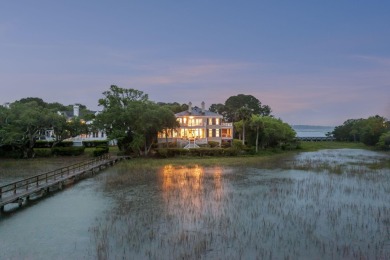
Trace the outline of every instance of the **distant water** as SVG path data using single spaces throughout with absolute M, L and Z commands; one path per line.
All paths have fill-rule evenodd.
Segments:
M 326 137 L 327 132 L 331 132 L 335 129 L 334 128 L 333 126 L 323 126 L 303 125 L 293 125 L 292 128 L 296 131 L 297 135 L 297 137 Z

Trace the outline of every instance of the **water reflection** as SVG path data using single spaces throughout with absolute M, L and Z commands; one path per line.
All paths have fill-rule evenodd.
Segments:
M 222 209 L 224 189 L 221 167 L 208 168 L 206 169 L 197 165 L 190 167 L 167 165 L 161 169 L 162 187 L 162 194 L 165 210 L 171 214 L 181 215 L 181 224 L 187 228 L 193 228 L 200 229 L 204 227 L 199 226 L 199 220 L 207 214 L 211 214 L 216 217 Z
M 371 169 L 365 165 L 378 162 L 378 166 L 384 165 L 388 158 L 374 152 L 341 150 L 328 150 L 299 155 L 277 168 L 223 168 L 219 167 L 205 168 L 198 166 L 187 167 L 168 165 L 158 170 L 135 171 L 129 163 L 116 166 L 96 178 L 89 179 L 34 206 L 0 222 L 0 258 L 57 259 L 63 256 L 74 259 L 271 259 L 328 259 L 390 259 L 390 205 L 390 168 Z M 364 172 L 349 175 L 346 166 L 357 166 L 366 167 Z M 341 174 L 332 173 L 341 162 Z

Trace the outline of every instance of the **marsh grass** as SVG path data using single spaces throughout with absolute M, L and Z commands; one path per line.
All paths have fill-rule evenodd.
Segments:
M 344 149 L 346 148 L 351 149 L 372 149 L 362 143 L 347 142 L 327 141 L 322 141 L 320 142 L 301 142 L 301 150 L 304 151 L 317 151 L 323 149 Z
M 320 257 L 324 259 L 390 259 L 390 205 L 390 172 L 386 169 L 371 170 L 367 165 L 387 160 L 377 153 L 344 149 L 340 151 L 327 151 L 302 155 L 273 156 L 271 160 L 260 158 L 236 158 L 221 162 L 214 158 L 205 158 L 197 160 L 186 158 L 163 160 L 134 160 L 118 165 L 113 173 L 104 178 L 106 194 L 115 198 L 116 204 L 113 210 L 98 219 L 97 224 L 91 231 L 96 248 L 96 254 L 102 259 L 110 258 L 185 259 L 311 259 Z M 268 164 L 269 168 L 262 168 Z
M 27 177 L 43 173 L 83 161 L 92 159 L 86 155 L 85 156 L 65 157 L 38 158 L 30 159 L 0 159 L 0 184 L 4 184 L 8 182 Z

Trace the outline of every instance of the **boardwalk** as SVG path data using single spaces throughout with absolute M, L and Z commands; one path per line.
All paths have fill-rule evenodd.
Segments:
M 326 141 L 335 141 L 335 138 L 333 137 L 297 137 L 297 140 L 304 141 L 311 141 L 315 142 Z
M 84 177 L 88 174 L 93 174 L 109 166 L 113 165 L 117 162 L 124 159 L 128 159 L 128 157 L 111 157 L 108 155 L 104 155 L 104 156 L 91 160 L 64 167 L 48 172 L 30 177 L 1 186 L 0 187 L 0 210 L 3 211 L 6 204 L 17 203 L 22 207 L 23 202 L 28 200 L 32 197 L 41 196 L 55 189 L 62 189 L 67 183 L 74 182 Z

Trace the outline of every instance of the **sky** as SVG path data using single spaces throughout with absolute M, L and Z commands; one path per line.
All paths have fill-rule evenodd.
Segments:
M 194 1 L 164 0 L 115 1 L 91 0 L 58 0 L 30 0 L 3 1 L 0 6 L 0 105 L 27 97 L 38 97 L 47 102 L 58 102 L 65 105 L 80 103 L 93 110 L 101 110 L 97 101 L 111 85 L 140 90 L 149 95 L 150 101 L 192 103 L 199 106 L 203 100 L 208 108 L 212 103 L 223 103 L 231 96 L 241 94 L 252 95 L 271 108 L 273 115 L 290 124 L 302 124 L 336 126 L 348 119 L 380 115 L 390 119 L 390 1 L 333 0 L 321 1 L 306 0 L 292 1 L 261 1 L 200 0 Z

